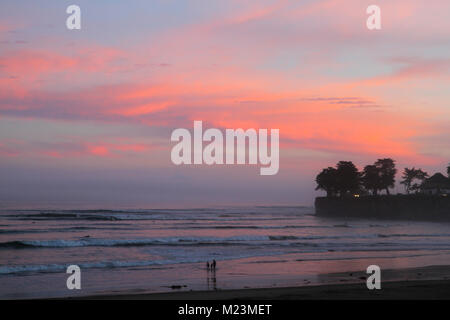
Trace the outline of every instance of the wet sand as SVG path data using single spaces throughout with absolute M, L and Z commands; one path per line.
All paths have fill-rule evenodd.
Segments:
M 368 290 L 366 284 L 366 274 L 361 272 L 340 273 L 325 275 L 323 276 L 334 283 L 319 285 L 307 285 L 292 287 L 280 287 L 247 289 L 196 291 L 177 291 L 162 293 L 119 294 L 84 297 L 86 299 L 152 300 L 225 300 L 240 299 L 244 300 L 253 299 L 262 300 L 266 299 L 273 300 L 300 300 L 323 299 L 370 299 L 385 299 L 389 300 L 404 299 L 430 299 L 435 300 L 450 299 L 450 266 L 431 266 L 429 267 L 385 270 L 382 274 L 381 290 Z

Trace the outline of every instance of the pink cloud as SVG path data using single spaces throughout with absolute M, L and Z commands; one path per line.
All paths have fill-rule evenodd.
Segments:
M 56 51 L 44 50 L 34 50 L 26 49 L 3 52 L 0 56 L 0 74 L 7 75 L 18 79 L 24 83 L 36 82 L 37 80 L 44 81 L 57 73 L 65 75 L 72 74 L 71 78 L 75 78 L 81 73 L 86 73 L 113 72 L 121 69 L 113 63 L 123 57 L 123 53 L 115 49 L 100 47 L 94 47 L 92 48 L 82 48 L 70 53 L 61 53 Z M 63 79 L 66 83 L 70 84 L 69 79 Z
M 382 112 L 374 112 L 373 108 L 364 107 L 384 104 L 375 97 L 355 97 L 350 94 L 341 97 L 316 97 L 312 94 L 307 97 L 300 97 L 296 92 L 271 93 L 260 90 L 244 90 L 242 84 L 235 87 L 230 83 L 227 90 L 217 85 L 191 86 L 167 85 L 151 87 L 129 85 L 125 86 L 100 87 L 70 95 L 61 96 L 48 93 L 29 97 L 27 102 L 21 100 L 28 109 L 3 110 L 7 114 L 49 117 L 61 117 L 65 119 L 95 119 L 103 121 L 128 121 L 150 125 L 175 127 L 184 126 L 191 127 L 193 120 L 204 120 L 209 126 L 223 128 L 279 128 L 284 139 L 293 141 L 301 148 L 334 152 L 357 152 L 376 155 L 380 150 L 393 155 L 413 155 L 417 146 L 410 140 L 419 133 L 420 119 L 413 116 L 406 116 L 387 109 Z M 144 146 L 131 143 L 90 143 L 75 152 L 100 156 L 112 156 L 125 152 L 142 152 L 146 150 Z
M 450 59 L 427 59 L 411 57 L 398 57 L 396 58 L 388 59 L 387 63 L 392 66 L 393 71 L 389 74 L 385 74 L 347 84 L 353 86 L 375 86 L 386 85 L 394 83 L 400 83 L 419 80 L 442 80 L 450 77 Z
M 115 157 L 121 154 L 130 153 L 140 153 L 148 151 L 152 149 L 153 147 L 149 145 L 145 144 L 126 144 L 104 143 L 99 144 L 87 144 L 86 149 L 89 154 L 96 156 L 111 156 Z
M 55 158 L 65 158 L 84 157 L 88 156 L 93 157 L 109 157 L 116 158 L 125 157 L 131 154 L 141 154 L 160 148 L 152 143 L 137 143 L 123 139 L 116 138 L 111 142 L 85 142 L 81 141 L 59 142 L 41 142 L 21 140 L 5 140 L 0 143 L 0 154 L 4 156 L 13 157 L 23 156 L 32 157 L 41 156 Z

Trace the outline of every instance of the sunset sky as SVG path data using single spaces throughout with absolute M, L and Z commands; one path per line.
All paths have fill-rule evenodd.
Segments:
M 0 4 L 0 206 L 20 206 L 170 207 L 255 204 L 265 205 L 294 204 L 311 205 L 316 194 L 314 178 L 321 169 L 342 160 L 352 160 L 360 169 L 379 158 L 393 157 L 399 168 L 418 166 L 431 173 L 444 170 L 450 159 L 450 0 L 291 0 L 225 0 L 53 1 L 22 1 L 2 0 Z M 280 128 L 280 170 L 276 176 L 259 176 L 259 166 L 174 166 L 170 160 L 170 133 L 177 128 L 192 129 L 194 120 L 202 120 L 207 128 Z M 371 3 L 381 6 L 382 30 L 370 31 L 366 28 L 366 9 Z M 82 14 L 82 30 L 68 30 L 66 8 L 72 4 L 80 5 Z

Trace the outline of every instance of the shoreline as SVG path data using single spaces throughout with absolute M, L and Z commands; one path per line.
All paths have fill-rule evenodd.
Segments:
M 412 299 L 445 300 L 450 300 L 450 265 L 434 266 L 400 269 L 393 269 L 382 271 L 381 280 L 381 290 L 368 290 L 366 284 L 366 273 L 360 272 L 350 272 L 321 275 L 333 281 L 329 283 L 302 285 L 283 287 L 247 288 L 235 289 L 200 290 L 144 293 L 121 293 L 68 297 L 61 299 L 92 300 L 212 300 L 370 300 L 374 299 L 383 300 L 408 300 Z

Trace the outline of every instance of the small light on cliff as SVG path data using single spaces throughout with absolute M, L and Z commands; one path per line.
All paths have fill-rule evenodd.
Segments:
M 354 194 L 355 199 L 356 198 L 359 198 L 361 196 L 358 194 Z

